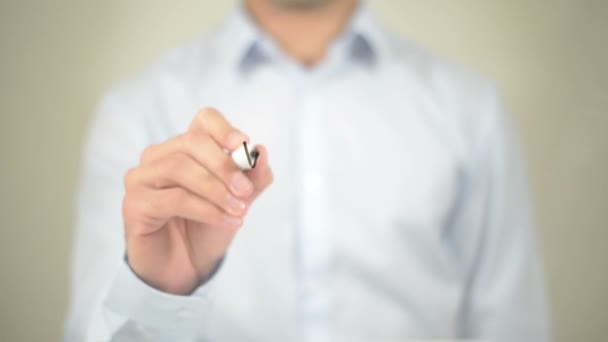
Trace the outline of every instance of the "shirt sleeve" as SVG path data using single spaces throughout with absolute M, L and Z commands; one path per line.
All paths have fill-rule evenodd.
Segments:
M 131 270 L 124 258 L 125 248 L 123 225 L 121 210 L 123 195 L 123 178 L 129 168 L 135 166 L 144 147 L 150 143 L 144 116 L 155 112 L 140 108 L 140 101 L 111 93 L 102 102 L 96 114 L 84 149 L 81 179 L 77 196 L 75 241 L 73 255 L 69 313 L 66 324 L 66 341 L 173 340 L 188 341 L 202 334 L 205 329 L 206 318 L 211 310 L 210 294 L 213 290 L 213 278 L 188 296 L 180 296 L 164 293 L 149 286 L 139 279 Z
M 489 89 L 479 108 L 479 133 L 475 145 L 472 161 L 466 176 L 461 210 L 456 223 L 458 248 L 466 278 L 465 296 L 462 315 L 463 337 L 496 341 L 546 341 L 550 338 L 539 244 L 534 227 L 530 200 L 522 155 L 513 127 L 494 89 Z

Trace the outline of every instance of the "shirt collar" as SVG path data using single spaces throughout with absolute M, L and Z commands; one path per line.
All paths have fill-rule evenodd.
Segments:
M 280 54 L 276 45 L 254 22 L 247 12 L 243 5 L 239 5 L 233 12 L 224 26 L 221 44 L 226 57 L 226 61 L 242 72 L 247 72 L 268 61 L 274 56 Z M 365 1 L 360 1 L 344 30 L 335 42 L 338 49 L 343 49 L 342 53 L 350 60 L 367 65 L 373 65 L 381 61 L 386 52 L 385 36 L 381 26 L 369 8 Z

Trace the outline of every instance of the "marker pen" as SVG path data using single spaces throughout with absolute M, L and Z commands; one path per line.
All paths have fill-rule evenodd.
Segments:
M 249 170 L 255 168 L 259 156 L 259 152 L 254 148 L 250 150 L 249 149 L 246 141 L 243 141 L 242 145 L 231 153 L 231 156 L 236 165 L 243 171 Z

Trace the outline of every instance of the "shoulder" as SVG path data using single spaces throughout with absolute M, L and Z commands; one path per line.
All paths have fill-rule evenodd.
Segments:
M 186 116 L 180 113 L 194 113 L 197 96 L 203 81 L 213 68 L 217 56 L 215 47 L 217 34 L 214 30 L 170 50 L 159 56 L 135 74 L 113 85 L 101 96 L 89 126 L 91 136 L 99 136 L 102 142 L 106 142 L 106 137 L 115 135 L 128 128 L 128 135 L 142 144 L 147 144 L 165 139 L 182 126 L 181 118 Z
M 102 101 L 127 106 L 134 106 L 138 107 L 147 104 L 151 106 L 158 106 L 160 102 L 166 101 L 178 94 L 182 96 L 188 95 L 202 78 L 201 75 L 208 73 L 218 56 L 214 53 L 217 42 L 217 34 L 213 31 L 174 48 L 159 56 L 137 73 L 115 84 L 104 94 Z
M 459 135 L 467 143 L 473 143 L 487 127 L 501 120 L 502 110 L 502 103 L 494 82 L 489 78 L 471 68 L 445 58 L 414 42 L 398 35 L 389 32 L 387 36 L 387 43 L 390 54 L 391 64 L 396 68 L 403 79 L 401 84 L 406 84 L 409 90 L 415 91 L 417 96 L 427 103 L 431 103 L 435 110 L 430 111 L 437 117 L 433 119 L 439 120 L 455 131 L 450 133 Z
M 453 104 L 455 102 L 465 105 L 470 101 L 476 102 L 495 91 L 494 82 L 472 68 L 461 64 L 453 60 L 449 60 L 409 39 L 393 34 L 388 34 L 388 43 L 393 62 L 406 72 L 414 83 L 429 93 Z

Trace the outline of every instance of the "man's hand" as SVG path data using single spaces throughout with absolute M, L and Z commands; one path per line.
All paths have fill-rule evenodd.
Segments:
M 140 165 L 130 170 L 125 177 L 126 192 L 123 205 L 128 261 L 135 273 L 148 284 L 162 291 L 174 294 L 186 294 L 192 291 L 199 282 L 207 276 L 225 253 L 234 235 L 243 223 L 243 219 L 252 201 L 267 187 L 272 183 L 273 176 L 268 164 L 266 149 L 262 146 L 257 147 L 260 154 L 256 168 L 245 173 L 239 170 L 225 150 L 231 151 L 240 146 L 248 137 L 235 129 L 215 109 L 204 109 L 197 114 L 187 132 L 158 145 L 149 146 L 141 156 Z

